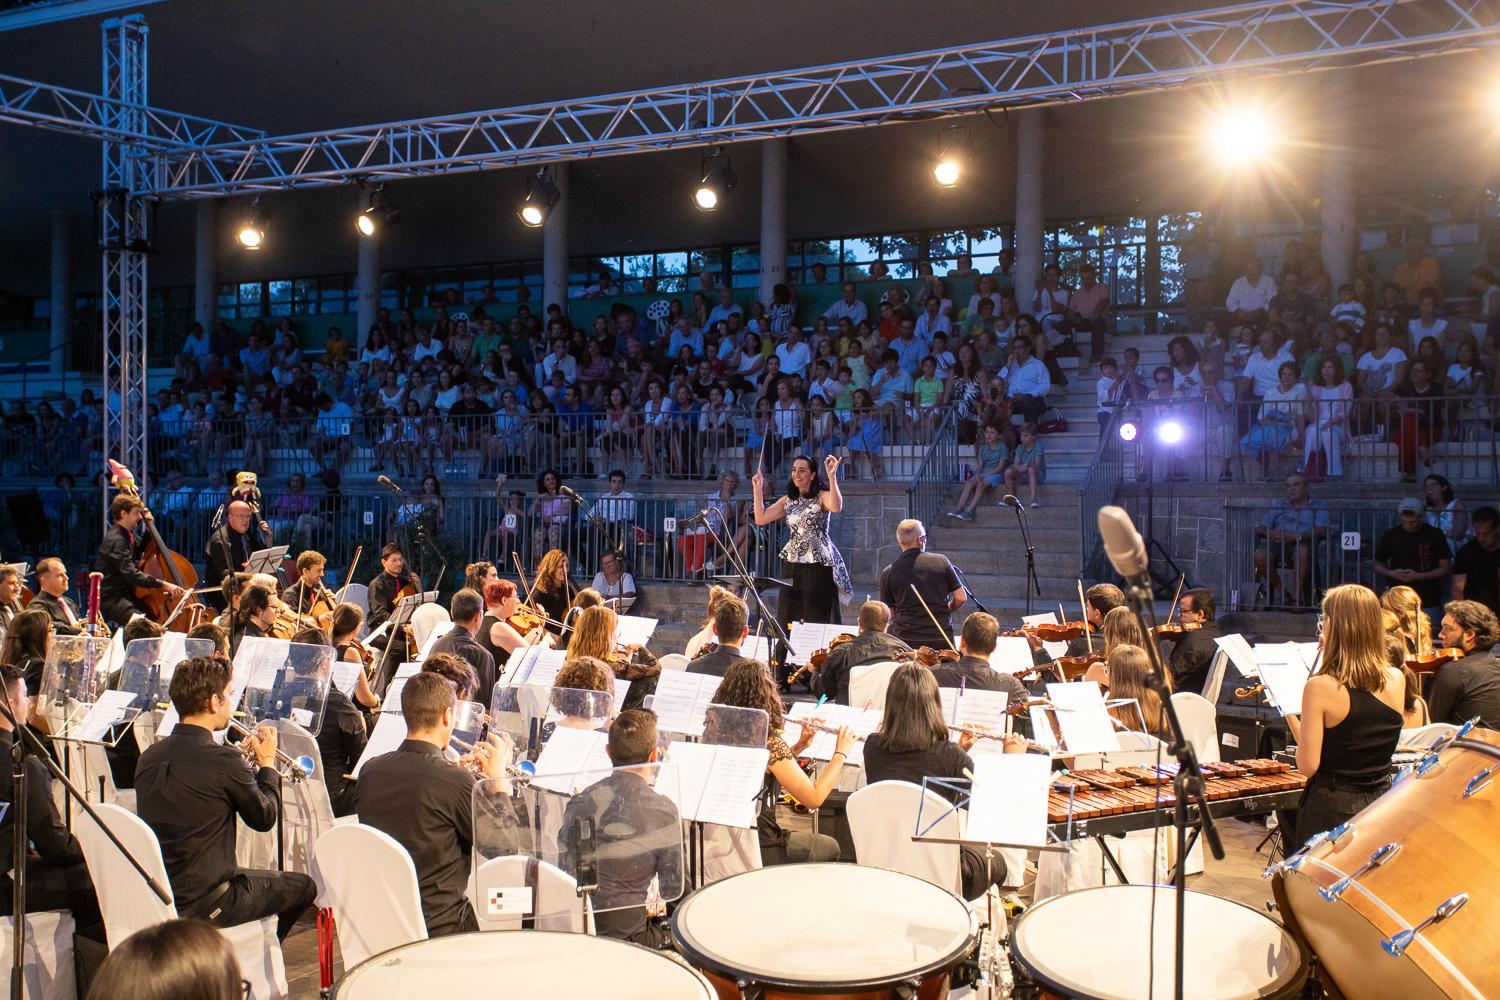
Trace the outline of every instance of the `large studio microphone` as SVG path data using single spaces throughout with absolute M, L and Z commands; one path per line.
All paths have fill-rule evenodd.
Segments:
M 403 490 L 387 476 L 381 475 L 377 477 L 377 483 L 397 494 L 403 493 Z
M 1150 588 L 1149 560 L 1144 540 L 1135 527 L 1128 513 L 1122 507 L 1110 505 L 1100 508 L 1097 515 L 1097 524 L 1106 554 L 1115 571 L 1130 584 Z
M 1021 501 L 1014 495 L 1007 494 L 1002 497 L 1002 504 L 1011 507 L 1016 510 L 1022 510 L 1023 506 Z

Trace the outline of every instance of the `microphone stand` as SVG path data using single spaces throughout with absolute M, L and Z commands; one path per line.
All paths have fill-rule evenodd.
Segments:
M 12 1000 L 24 1000 L 24 976 L 26 929 L 26 885 L 25 864 L 28 854 L 27 802 L 28 794 L 27 760 L 39 760 L 64 789 L 69 802 L 76 801 L 158 898 L 167 905 L 173 901 L 170 891 L 157 882 L 96 812 L 93 805 L 66 776 L 39 741 L 17 718 L 6 698 L 0 696 L 0 712 L 11 726 L 13 844 L 11 862 L 13 869 L 13 900 L 11 917 L 13 921 L 13 957 L 11 966 L 9 995 Z
M 966 577 L 956 564 L 955 565 L 950 558 L 949 562 L 960 584 L 963 588 L 968 600 L 978 611 L 987 613 L 990 611 L 974 593 L 967 583 Z M 1028 601 L 1031 593 L 1028 589 Z
M 1197 825 L 1214 859 L 1221 860 L 1226 856 L 1209 809 L 1201 767 L 1192 746 L 1184 736 L 1166 679 L 1166 672 L 1155 642 L 1146 642 L 1146 651 L 1151 667 L 1147 683 L 1159 698 L 1172 735 L 1167 751 L 1177 758 L 1179 766 L 1173 781 L 1177 860 L 1173 881 L 1175 898 L 1174 998 L 1184 1000 L 1186 869 L 1188 814 L 1188 797 L 1195 799 L 1198 806 Z M 1150 627 L 1156 623 L 1149 573 L 1124 579 L 1124 592 L 1133 616 L 1145 635 L 1150 636 Z
M 776 633 L 776 637 L 783 647 L 789 648 L 789 637 L 781 623 L 774 617 L 766 606 L 746 566 L 732 544 L 724 544 L 706 512 L 701 512 L 688 520 L 694 520 L 701 516 L 705 528 L 713 539 L 716 546 L 725 552 L 730 567 L 744 589 L 752 595 L 757 608 L 760 623 L 769 622 L 769 626 Z
M 1036 572 L 1034 548 L 1024 505 L 1016 498 L 1013 507 L 1016 513 L 1025 551 L 1027 578 L 1025 614 L 1029 616 L 1032 612 L 1033 595 L 1039 599 L 1042 593 Z

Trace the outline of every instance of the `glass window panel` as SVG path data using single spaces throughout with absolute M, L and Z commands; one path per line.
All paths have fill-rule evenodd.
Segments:
M 222 308 L 230 308 L 236 306 L 238 302 L 237 295 L 237 289 L 235 285 L 220 285 L 218 290 L 217 303 Z
M 946 273 L 947 262 L 961 253 L 968 252 L 968 235 L 962 230 L 929 233 L 928 246 L 928 256 L 933 260 L 935 273 Z M 939 270 L 939 261 L 944 262 L 944 270 Z
M 684 275 L 688 273 L 688 254 L 684 252 L 656 254 L 656 273 L 659 277 L 669 275 Z
M 694 257 L 701 259 L 701 263 L 692 271 L 695 275 L 699 269 L 705 268 L 716 274 L 722 273 L 724 266 L 724 256 L 720 248 L 706 248 L 700 251 L 693 251 Z
M 1188 240 L 1195 229 L 1201 222 L 1203 213 L 1196 211 L 1164 214 L 1157 219 L 1157 239 L 1164 242 Z
M 686 276 L 674 275 L 658 278 L 658 291 L 662 293 L 681 293 L 686 291 L 689 280 Z
M 802 258 L 802 263 L 809 267 L 814 263 L 821 262 L 832 268 L 836 265 L 840 258 L 840 250 L 838 240 L 810 240 L 803 244 L 804 248 Z
M 1115 304 L 1129 307 L 1144 305 L 1144 287 L 1142 279 L 1143 247 L 1107 248 L 1103 253 L 1102 279 L 1110 286 L 1112 299 Z
M 621 258 L 621 274 L 627 278 L 639 278 L 653 275 L 655 266 L 655 256 L 650 254 L 644 255 L 632 255 Z M 639 284 L 638 280 L 634 283 Z
M 731 271 L 735 273 L 754 272 L 758 274 L 760 267 L 760 258 L 758 245 L 733 246 L 731 253 Z
M 1157 300 L 1159 304 L 1174 304 L 1182 301 L 1185 294 L 1185 281 L 1181 246 L 1175 243 L 1164 243 L 1159 245 L 1156 270 L 1157 276 Z
M 1010 245 L 1012 237 L 1010 227 L 993 227 L 989 228 L 970 229 L 967 234 L 969 241 L 969 252 L 977 257 L 982 254 L 998 254 L 1000 250 Z
M 273 302 L 268 312 L 271 317 L 289 316 L 293 314 L 292 304 L 289 300 L 288 302 L 277 303 Z
M 238 285 L 238 296 L 239 304 L 242 309 L 246 308 L 259 309 L 261 304 L 262 286 L 260 282 L 245 282 Z
M 1145 242 L 1147 233 L 1147 224 L 1145 218 L 1132 218 L 1107 224 L 1102 227 L 1101 237 L 1104 244 L 1137 244 Z
M 880 237 L 865 238 L 861 237 L 852 237 L 842 240 L 842 246 L 841 259 L 846 263 L 855 263 L 868 262 L 880 259 L 881 255 Z

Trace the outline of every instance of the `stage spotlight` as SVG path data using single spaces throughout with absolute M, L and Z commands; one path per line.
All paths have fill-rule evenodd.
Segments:
M 355 217 L 356 232 L 363 238 L 372 238 L 383 229 L 396 224 L 401 218 L 400 209 L 385 199 L 382 189 L 377 187 L 370 194 L 368 206 Z
M 517 215 L 524 224 L 532 228 L 541 227 L 561 197 L 559 190 L 546 169 L 542 168 L 534 175 L 527 178 L 524 197 L 517 210 Z
M 728 157 L 717 149 L 714 154 L 702 158 L 700 165 L 700 181 L 694 190 L 692 196 L 695 207 L 701 211 L 715 211 L 728 192 L 733 190 L 737 184 L 737 178 Z
M 1156 434 L 1159 441 L 1163 444 L 1173 446 L 1181 444 L 1185 437 L 1185 428 L 1181 422 L 1171 419 L 1162 420 L 1156 427 Z
M 1268 117 L 1261 109 L 1251 106 L 1220 109 L 1209 129 L 1209 135 L 1214 154 L 1226 167 L 1239 168 L 1251 166 L 1270 157 L 1277 142 L 1275 131 Z
M 1127 443 L 1133 442 L 1139 437 L 1140 429 L 1140 425 L 1134 420 L 1125 420 L 1119 425 L 1118 432 L 1121 440 Z
M 242 220 L 237 231 L 237 240 L 246 251 L 257 251 L 263 246 L 265 235 L 265 226 L 267 214 L 257 197 Z
M 956 186 L 961 178 L 964 168 L 971 157 L 972 147 L 967 125 L 957 124 L 943 128 L 940 138 L 940 150 L 932 169 L 933 180 L 942 188 L 951 188 Z

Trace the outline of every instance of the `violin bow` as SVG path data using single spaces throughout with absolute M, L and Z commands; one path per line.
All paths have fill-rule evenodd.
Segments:
M 359 561 L 362 555 L 363 545 L 358 545 L 349 565 L 342 585 L 336 595 L 334 595 L 336 602 L 343 602 L 345 594 L 349 585 L 351 585 Z
M 1080 602 L 1081 621 L 1083 622 L 1084 632 L 1084 636 L 1086 640 L 1086 647 L 1088 654 L 1093 655 L 1092 645 L 1091 630 L 1087 620 L 1087 608 L 1084 591 L 1081 582 L 1081 578 L 1075 578 Z
M 917 598 L 920 603 L 937 630 L 943 637 L 952 652 L 958 652 L 958 651 L 951 638 L 939 623 L 931 609 L 913 583 L 910 586 L 912 592 Z
M 513 563 L 516 569 L 521 586 L 525 589 L 525 596 L 522 601 L 523 604 L 529 605 L 535 584 L 534 582 L 532 586 L 527 586 L 523 567 L 518 554 L 513 550 L 512 555 Z
M 1185 574 L 1180 574 L 1179 579 L 1169 611 L 1168 617 L 1165 624 L 1170 625 L 1177 610 L 1182 590 L 1185 583 Z

